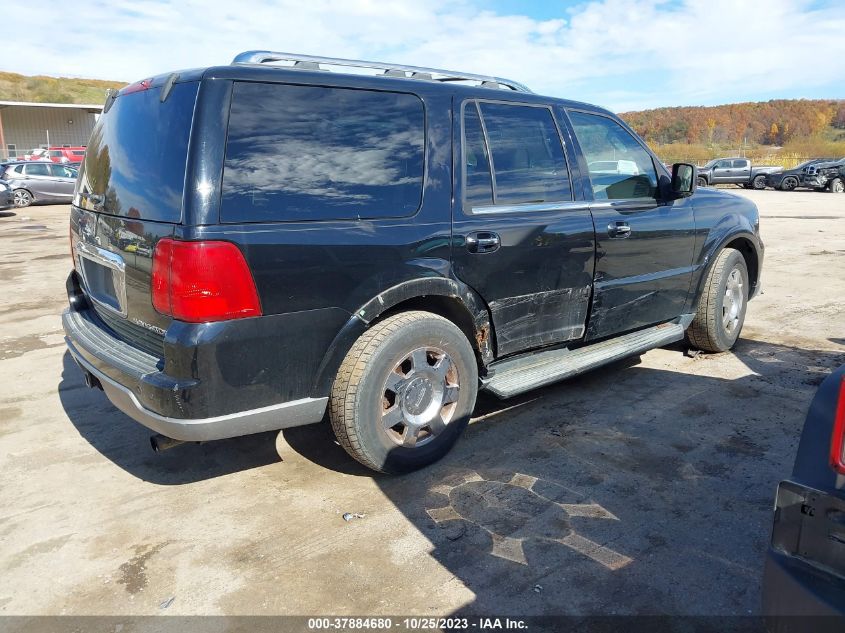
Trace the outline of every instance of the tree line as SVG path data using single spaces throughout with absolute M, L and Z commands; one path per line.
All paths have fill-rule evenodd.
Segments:
M 783 145 L 795 140 L 820 136 L 830 128 L 845 129 L 845 100 L 802 100 L 775 100 L 714 106 L 688 107 L 667 107 L 636 112 L 627 112 L 620 115 L 632 128 L 650 144 L 660 145 L 678 143 L 713 145 L 728 144 L 737 145 L 744 144 Z

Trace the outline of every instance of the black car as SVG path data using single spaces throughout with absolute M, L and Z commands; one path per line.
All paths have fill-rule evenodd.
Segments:
M 809 166 L 819 163 L 829 162 L 835 160 L 830 158 L 819 158 L 812 159 L 800 164 L 794 168 L 766 175 L 766 186 L 785 191 L 792 191 L 801 185 L 802 178 L 806 173 Z
M 67 282 L 71 307 L 62 315 L 68 346 L 91 386 L 101 386 L 116 406 L 157 433 L 153 443 L 161 448 L 182 440 L 210 440 L 330 420 L 338 440 L 355 459 L 376 470 L 401 473 L 433 462 L 449 450 L 468 423 L 479 388 L 505 398 L 685 337 L 704 351 L 731 349 L 742 328 L 748 299 L 758 293 L 763 253 L 757 208 L 750 201 L 713 189 L 696 191 L 693 165 L 677 164 L 670 173 L 620 118 L 595 106 L 537 95 L 512 80 L 442 70 L 264 52 L 240 54 L 232 65 L 163 75 L 128 87 L 109 97 L 90 139 L 69 218 L 75 268 Z M 354 65 L 374 75 L 324 71 Z M 610 160 L 626 168 L 590 170 Z
M 64 164 L 60 164 L 43 161 L 15 161 L 0 164 L 0 177 L 9 183 L 13 193 L 14 207 L 26 207 L 35 203 L 67 203 L 71 201 L 78 172 L 76 168 Z
M 778 486 L 772 537 L 766 560 L 763 587 L 763 609 L 773 631 L 790 632 L 828 630 L 845 631 L 845 365 L 824 379 L 810 405 L 800 442 L 792 476 Z M 812 619 L 807 616 L 838 616 L 838 623 Z M 823 630 L 822 624 L 839 627 Z

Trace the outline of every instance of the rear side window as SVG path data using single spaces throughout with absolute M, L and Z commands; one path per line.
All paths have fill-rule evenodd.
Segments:
M 571 200 L 570 184 L 562 146 L 551 112 L 548 108 L 505 104 L 479 103 L 486 130 L 493 166 L 496 204 L 536 203 Z
M 467 207 L 571 201 L 571 185 L 562 144 L 550 108 L 524 105 L 483 102 L 467 102 L 464 108 L 463 123 L 464 195 Z
M 49 170 L 48 165 L 41 163 L 39 164 L 33 164 L 25 166 L 25 174 L 31 176 L 49 176 Z
M 423 106 L 419 98 L 409 94 L 338 88 L 235 82 L 230 113 L 222 188 L 221 221 L 230 223 L 397 217 L 413 215 L 421 204 L 424 167 L 425 121 Z

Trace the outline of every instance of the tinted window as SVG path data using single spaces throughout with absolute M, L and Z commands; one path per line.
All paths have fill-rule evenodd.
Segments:
M 731 167 L 731 161 L 721 160 L 723 161 L 718 161 L 715 166 L 715 168 L 720 169 L 732 168 Z
M 481 103 L 480 108 L 486 130 L 494 174 L 496 204 L 562 201 L 571 199 L 570 184 L 562 147 L 550 109 L 527 106 Z
M 154 88 L 117 96 L 109 110 L 99 117 L 91 136 L 83 165 L 79 187 L 80 193 L 91 193 L 104 197 L 103 212 L 110 214 L 144 219 L 179 222 L 181 215 L 189 137 L 199 82 L 175 83 L 166 101 L 162 102 L 160 88 Z
M 588 165 L 594 196 L 597 199 L 657 198 L 657 176 L 651 157 L 634 137 L 617 122 L 608 117 L 573 111 L 568 113 Z M 612 169 L 604 168 L 608 163 L 612 165 Z
M 31 176 L 46 176 L 50 175 L 48 165 L 41 163 L 25 165 L 25 174 Z
M 733 163 L 733 167 L 736 168 L 745 168 L 749 165 L 747 160 L 734 160 Z
M 464 129 L 465 143 L 464 150 L 465 172 L 465 197 L 468 205 L 493 205 L 492 183 L 488 153 L 479 116 L 475 103 L 469 103 L 465 106 L 464 115 Z
M 349 89 L 237 82 L 234 87 L 224 168 L 221 219 L 226 222 L 245 222 L 291 220 L 347 219 L 408 216 L 415 213 L 421 202 L 424 158 L 424 114 L 422 102 L 414 95 Z
M 64 153 L 60 150 L 52 150 L 48 152 L 51 157 L 61 157 Z

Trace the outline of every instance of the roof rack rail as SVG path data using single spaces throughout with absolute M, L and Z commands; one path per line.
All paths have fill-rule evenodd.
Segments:
M 473 81 L 484 87 L 508 89 L 519 92 L 532 93 L 530 89 L 521 83 L 503 78 L 438 69 L 368 61 L 315 56 L 278 52 L 256 50 L 240 53 L 233 59 L 232 64 L 266 64 L 276 62 L 292 62 L 291 67 L 312 70 L 325 70 L 320 65 L 360 68 L 380 70 L 387 76 L 423 79 L 445 82 L 462 81 Z

